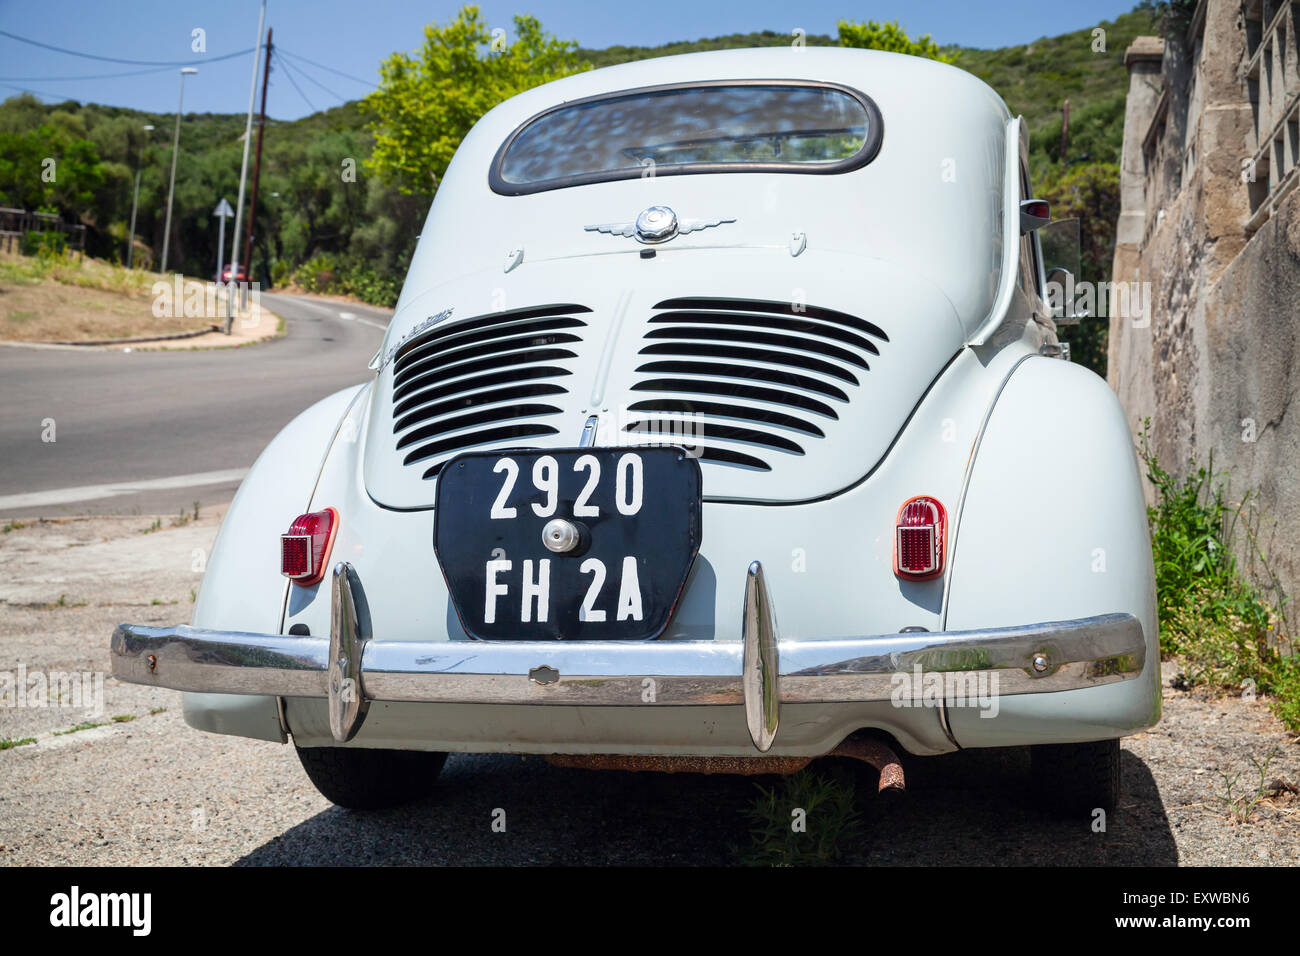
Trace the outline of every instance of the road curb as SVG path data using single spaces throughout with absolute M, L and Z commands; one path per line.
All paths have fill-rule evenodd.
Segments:
M 197 337 L 221 330 L 221 326 L 214 323 L 207 328 L 163 335 L 144 336 L 118 339 L 110 339 L 79 341 L 55 341 L 35 343 L 45 345 L 80 347 L 127 345 L 140 343 L 177 340 Z

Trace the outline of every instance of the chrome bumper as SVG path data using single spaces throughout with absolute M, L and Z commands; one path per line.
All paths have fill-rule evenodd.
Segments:
M 181 625 L 173 627 L 117 626 L 111 642 L 112 674 L 124 681 L 185 691 L 329 699 L 332 736 L 340 742 L 351 739 L 363 723 L 369 701 L 607 706 L 744 705 L 754 747 L 766 752 L 776 736 L 781 703 L 881 701 L 911 697 L 917 675 L 966 675 L 964 679 L 997 674 L 997 696 L 1072 690 L 1135 678 L 1144 668 L 1146 648 L 1141 623 L 1131 614 L 1116 614 L 1023 626 L 937 633 L 902 633 L 842 640 L 780 641 L 761 566 L 756 561 L 748 571 L 742 632 L 740 641 L 560 642 L 387 642 L 372 639 L 364 596 L 354 568 L 342 562 L 334 568 L 330 638 L 217 631 Z

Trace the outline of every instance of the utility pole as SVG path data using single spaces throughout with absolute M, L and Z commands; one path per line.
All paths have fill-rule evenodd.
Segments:
M 1061 145 L 1061 164 L 1063 167 L 1067 165 L 1067 153 L 1068 131 L 1070 104 L 1068 99 L 1064 101 L 1063 110 L 1063 123 Z
M 138 201 L 138 197 L 141 175 L 141 160 L 140 153 L 143 148 L 137 154 L 137 168 L 133 198 L 130 227 L 128 239 L 128 252 L 126 266 L 130 270 L 133 260 L 133 248 L 136 231 L 136 217 Z M 147 124 L 142 127 L 146 133 L 153 131 L 155 126 Z
M 266 0 L 262 0 L 255 40 L 255 55 L 250 86 L 250 96 L 248 108 L 236 212 L 234 234 L 232 240 L 231 269 L 232 278 L 237 277 L 239 265 L 239 242 L 242 232 L 242 219 L 251 135 L 252 119 L 256 93 L 256 79 L 260 58 L 263 27 L 266 9 Z M 229 335 L 233 321 L 233 309 L 232 296 L 227 295 L 226 331 Z
M 169 249 L 169 241 L 173 204 L 174 188 L 183 100 L 184 79 L 186 75 L 192 75 L 198 72 L 196 68 L 186 67 L 180 70 L 180 89 L 175 127 L 169 188 L 166 214 L 164 238 L 160 274 L 166 274 Z
M 249 271 L 249 276 L 251 281 L 251 249 L 261 166 L 263 138 L 266 120 L 266 108 L 267 90 L 272 50 L 272 29 L 268 27 L 267 32 L 261 108 L 257 140 L 257 145 L 249 209 L 249 217 L 245 245 L 245 263 Z

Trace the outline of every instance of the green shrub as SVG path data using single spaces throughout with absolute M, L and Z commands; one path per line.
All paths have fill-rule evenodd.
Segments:
M 306 291 L 318 294 L 349 295 L 371 304 L 386 306 L 395 305 L 402 282 L 398 277 L 380 272 L 368 265 L 342 260 L 329 253 L 318 253 L 292 272 L 292 281 Z
M 47 258 L 61 258 L 65 256 L 67 251 L 67 244 L 65 235 L 57 231 L 41 231 L 33 230 L 24 234 L 22 239 L 21 250 L 25 255 Z
M 331 253 L 317 253 L 293 271 L 293 281 L 305 291 L 320 294 L 339 294 L 341 290 L 335 287 L 337 280 L 337 261 Z
M 386 306 L 392 306 L 396 303 L 402 284 L 397 277 L 380 273 L 368 267 L 357 266 L 345 275 L 344 280 L 348 293 L 370 304 Z
M 1160 620 L 1161 657 L 1179 660 L 1189 683 L 1224 692 L 1254 691 L 1270 696 L 1273 710 L 1290 730 L 1300 731 L 1300 659 L 1287 653 L 1293 649 L 1285 631 L 1284 600 L 1273 606 L 1265 597 L 1260 587 L 1239 569 L 1233 546 L 1235 533 L 1243 527 L 1254 544 L 1246 518 L 1249 497 L 1237 506 L 1229 501 L 1226 487 L 1214 473 L 1212 457 L 1207 467 L 1196 467 L 1181 481 L 1161 467 L 1150 447 L 1148 418 L 1141 431 L 1139 450 L 1156 493 L 1155 503 L 1148 508 Z
M 271 280 L 274 287 L 280 287 L 290 282 L 293 275 L 293 268 L 290 262 L 284 259 L 275 259 L 271 265 Z

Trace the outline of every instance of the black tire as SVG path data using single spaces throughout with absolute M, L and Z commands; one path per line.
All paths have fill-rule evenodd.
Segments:
M 1067 815 L 1087 815 L 1099 807 L 1109 813 L 1118 806 L 1120 795 L 1120 741 L 1115 739 L 1083 743 L 1052 745 L 1038 745 L 1031 747 L 1031 766 L 1035 790 L 1041 802 L 1048 808 Z
M 319 748 L 296 748 L 303 769 L 317 790 L 332 803 L 348 809 L 369 810 L 393 807 L 426 795 L 431 791 L 447 757 L 447 753 L 353 748 L 323 747 Z

